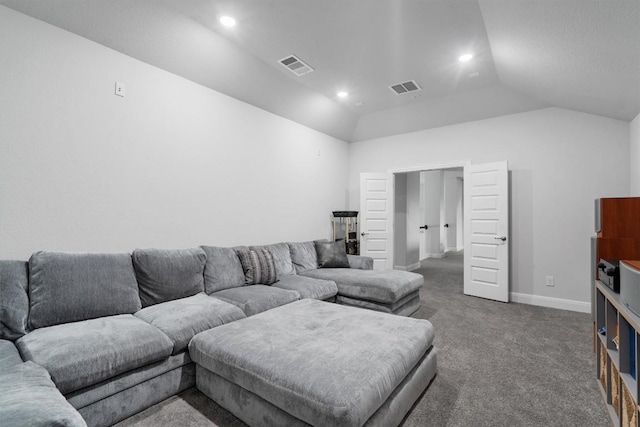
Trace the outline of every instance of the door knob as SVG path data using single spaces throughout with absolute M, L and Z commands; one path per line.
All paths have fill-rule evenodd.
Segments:
M 361 236 L 365 236 L 369 234 L 369 233 L 362 232 L 361 235 Z
M 507 239 L 507 237 L 503 236 L 499 237 L 495 237 L 496 240 L 502 240 L 500 241 L 505 242 Z

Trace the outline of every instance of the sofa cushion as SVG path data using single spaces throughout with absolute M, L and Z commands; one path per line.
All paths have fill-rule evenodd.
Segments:
M 256 250 L 238 250 L 237 255 L 241 263 L 245 277 L 245 284 L 250 285 L 256 284 L 271 285 L 277 281 L 276 268 L 272 255 L 268 249 L 263 248 Z
M 289 275 L 279 279 L 272 287 L 277 287 L 283 289 L 292 290 L 299 293 L 301 299 L 308 298 L 322 300 L 326 300 L 337 295 L 338 289 L 334 281 L 317 279 L 300 275 Z
M 338 287 L 338 294 L 342 296 L 391 304 L 421 288 L 425 278 L 418 273 L 396 270 L 382 270 L 335 269 L 327 268 L 305 271 L 303 275 L 316 278 L 335 281 Z
M 14 343 L 10 341 L 6 340 L 0 339 L 0 371 L 6 368 L 16 365 L 21 364 L 23 361 Z
M 193 296 L 150 306 L 138 311 L 135 316 L 156 327 L 168 336 L 173 342 L 173 355 L 185 350 L 192 337 L 198 333 L 208 329 L 246 317 L 242 310 L 235 306 L 215 298 L 210 297 L 202 292 Z
M 53 426 L 64 427 L 86 427 L 86 423 L 81 416 L 65 399 L 53 383 L 48 372 L 42 367 L 30 362 L 26 362 L 4 370 L 0 371 L 0 384 L 2 384 L 2 393 L 0 393 L 0 422 L 3 427 L 49 427 Z
M 211 295 L 222 300 L 235 305 L 241 309 L 248 317 L 258 313 L 283 305 L 287 304 L 300 299 L 300 295 L 298 292 L 264 285 L 250 285 L 247 286 L 219 291 Z
M 347 258 L 349 262 L 350 268 L 356 269 L 371 270 L 373 269 L 373 257 L 355 255 L 347 254 Z
M 151 403 L 148 396 L 150 391 L 154 393 L 153 400 L 158 399 L 162 400 L 172 394 L 176 394 L 185 386 L 190 386 L 195 383 L 195 371 L 192 376 L 189 372 L 193 364 L 187 351 L 162 360 L 131 370 L 90 386 L 65 394 L 67 401 L 83 415 L 88 422 L 100 419 L 106 422 L 91 424 L 105 425 L 107 420 L 115 422 L 133 414 L 131 411 L 139 412 L 145 404 L 144 402 Z M 111 412 L 107 417 L 105 411 Z M 133 401 L 128 400 L 133 396 Z M 117 409 L 114 414 L 112 409 Z M 160 388 L 156 389 L 159 384 Z
M 30 303 L 29 324 L 32 329 L 107 316 L 133 313 L 141 308 L 136 279 L 130 254 L 59 253 L 55 252 L 37 252 L 29 259 L 29 293 Z
M 317 254 L 317 262 L 319 268 L 349 268 L 350 266 L 345 247 L 344 241 L 324 242 L 326 241 L 318 241 L 314 242 Z
M 209 246 L 201 246 L 207 257 L 204 273 L 205 292 L 208 294 L 225 289 L 239 287 L 245 285 L 245 278 L 242 266 L 240 260 L 236 253 L 236 251 L 247 247 L 225 248 Z
M 312 240 L 307 242 L 302 242 L 288 243 L 292 260 L 297 274 L 306 271 L 318 268 L 317 255 L 314 242 Z
M 180 298 L 191 296 L 204 291 L 204 278 L 203 274 L 206 261 L 206 255 L 202 249 L 198 248 L 179 250 L 149 249 L 136 249 L 133 253 L 133 261 L 138 282 L 142 307 L 146 307 L 155 304 Z
M 267 249 L 271 252 L 276 268 L 276 273 L 278 278 L 288 275 L 296 274 L 296 271 L 292 261 L 289 247 L 287 243 L 276 243 L 278 244 L 273 244 L 261 246 L 250 246 L 249 249 L 254 250 Z
M 113 377 L 119 374 L 169 357 L 173 348 L 173 342 L 158 329 L 142 320 L 128 314 L 107 317 L 41 328 L 31 332 L 18 340 L 16 344 L 24 359 L 32 361 L 46 368 L 58 388 L 65 394 Z
M 14 340 L 26 334 L 29 309 L 28 288 L 28 264 L 23 261 L 6 261 L 4 260 L 0 262 L 0 339 Z
M 416 299 L 419 301 L 419 289 L 401 298 L 397 301 L 392 303 L 384 303 L 361 299 L 351 298 L 343 296 L 338 296 L 336 300 L 338 304 L 346 305 L 374 310 L 394 314 L 403 309 L 406 304 Z

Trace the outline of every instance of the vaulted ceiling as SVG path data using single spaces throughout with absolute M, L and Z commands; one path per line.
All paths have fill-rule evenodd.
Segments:
M 269 0 L 0 0 L 1 4 L 208 87 L 346 141 L 361 140 L 555 106 L 627 121 L 640 114 L 640 0 Z M 278 61 L 293 54 L 309 65 L 314 71 L 298 77 Z M 418 84 L 419 90 L 398 95 L 388 86 L 412 80 Z M 218 20 L 223 15 L 233 16 L 238 24 L 232 28 L 223 27 Z M 473 60 L 461 63 L 457 58 L 464 53 L 473 53 Z M 338 90 L 350 93 L 345 99 L 336 96 Z

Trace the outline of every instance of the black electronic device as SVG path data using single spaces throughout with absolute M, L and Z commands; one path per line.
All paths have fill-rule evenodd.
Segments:
M 615 292 L 618 293 L 620 292 L 620 275 L 619 260 L 604 259 L 600 259 L 598 264 L 598 268 L 599 280 L 608 287 Z

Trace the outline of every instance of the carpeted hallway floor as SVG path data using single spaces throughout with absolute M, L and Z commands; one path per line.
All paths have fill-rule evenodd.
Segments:
M 412 316 L 431 320 L 436 330 L 435 344 L 438 349 L 438 374 L 403 422 L 403 427 L 530 426 L 574 426 L 589 427 L 609 426 L 610 422 L 595 378 L 595 356 L 592 350 L 591 315 L 514 303 L 506 304 L 462 295 L 462 253 L 449 253 L 444 259 L 426 259 L 418 272 L 425 276 L 425 284 L 421 294 L 422 307 Z M 194 389 L 190 389 L 118 424 L 119 427 L 198 426 L 240 426 L 244 424 Z

